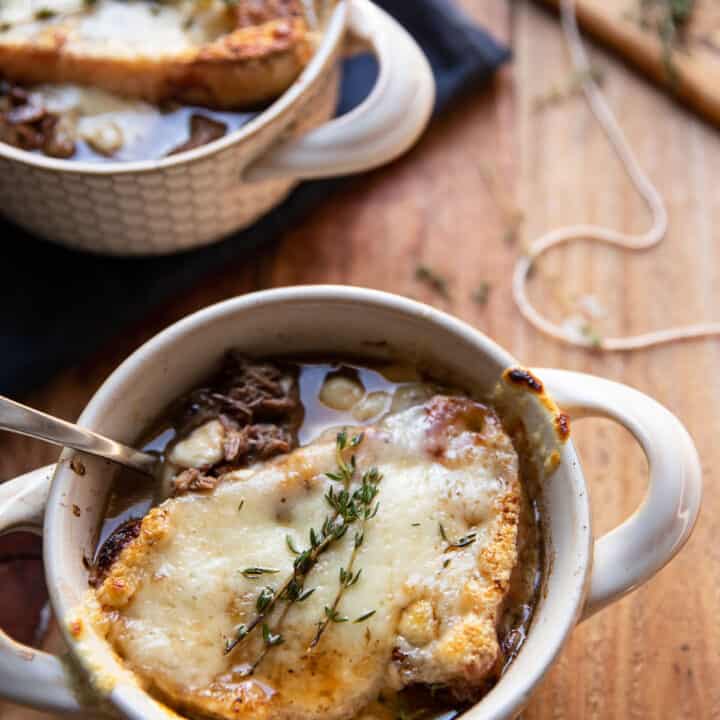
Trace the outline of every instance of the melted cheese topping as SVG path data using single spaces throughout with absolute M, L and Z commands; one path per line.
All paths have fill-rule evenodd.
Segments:
M 13 0 L 0 4 L 0 72 L 5 79 L 24 85 L 68 83 L 94 87 L 126 97 L 159 103 L 171 100 L 220 108 L 256 107 L 277 97 L 288 88 L 301 72 L 314 51 L 316 38 L 309 33 L 306 20 L 297 13 L 291 17 L 275 16 L 270 12 L 255 25 L 240 23 L 232 4 L 222 0 L 178 0 L 159 3 L 148 0 L 98 0 L 89 4 L 82 0 L 48 0 L 28 2 Z
M 494 413 L 468 399 L 437 397 L 426 404 L 405 410 L 366 430 L 356 451 L 358 473 L 375 466 L 381 474 L 378 511 L 374 518 L 358 522 L 321 557 L 304 582 L 314 594 L 289 606 L 280 601 L 268 618 L 268 630 L 282 635 L 283 643 L 266 650 L 260 627 L 226 655 L 223 646 L 239 623 L 248 623 L 256 614 L 257 596 L 265 585 L 277 589 L 292 573 L 295 556 L 288 547 L 307 548 L 309 528 L 319 529 L 332 512 L 324 496 L 329 487 L 340 487 L 324 474 L 336 468 L 334 436 L 313 443 L 271 463 L 227 475 L 212 494 L 192 494 L 167 501 L 146 516 L 139 537 L 127 546 L 96 594 L 102 609 L 100 623 L 118 652 L 149 686 L 179 707 L 227 718 L 350 718 L 385 687 L 400 688 L 413 683 L 444 683 L 462 692 L 481 683 L 498 658 L 496 625 L 515 561 L 520 492 L 516 454 Z M 357 531 L 364 537 L 352 567 L 362 572 L 358 581 L 343 593 L 337 612 L 348 621 L 329 624 L 316 647 L 311 647 L 317 628 L 338 594 L 340 569 L 349 567 Z M 241 572 L 252 567 L 273 570 L 254 579 Z M 474 539 L 463 547 L 454 547 L 462 537 Z M 252 676 L 246 670 L 262 656 Z
M 193 0 L 184 0 L 169 4 L 159 4 L 141 0 L 130 1 L 112 0 L 100 0 L 89 7 L 83 0 L 43 0 L 29 3 L 25 0 L 11 0 L 0 5 L 0 23 L 11 25 L 2 36 L 3 41 L 36 40 L 60 28 L 66 36 L 65 48 L 79 54 L 118 57 L 146 54 L 152 56 L 178 53 L 212 41 L 232 29 L 227 13 L 227 4 L 220 0 L 198 3 Z
M 225 430 L 219 420 L 212 420 L 205 423 L 194 430 L 185 438 L 172 447 L 168 458 L 171 463 L 182 468 L 190 468 L 207 469 L 220 461 L 223 457 L 223 443 L 225 436 Z

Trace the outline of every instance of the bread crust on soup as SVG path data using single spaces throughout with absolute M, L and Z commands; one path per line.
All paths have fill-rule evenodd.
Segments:
M 158 5 L 142 0 L 99 0 L 91 4 L 78 0 L 79 9 L 68 12 L 64 0 L 51 0 L 46 4 L 48 16 L 10 22 L 11 14 L 0 6 L 0 78 L 21 84 L 72 83 L 95 87 L 127 97 L 158 103 L 176 101 L 224 109 L 250 108 L 271 101 L 283 93 L 296 79 L 312 55 L 314 42 L 301 8 L 300 0 L 241 0 L 234 6 L 219 0 L 186 0 Z M 193 17 L 198 17 L 196 28 L 188 24 Z M 61 8 L 53 15 L 53 4 Z
M 96 624 L 145 684 L 177 708 L 220 718 L 290 719 L 295 718 L 351 718 L 386 688 L 397 690 L 416 683 L 441 684 L 464 698 L 483 686 L 500 661 L 497 627 L 517 557 L 517 535 L 521 497 L 517 456 L 494 411 L 467 398 L 437 396 L 423 405 L 404 410 L 363 431 L 362 439 L 354 449 L 358 475 L 374 466 L 379 472 L 377 513 L 362 526 L 363 540 L 355 555 L 354 570 L 363 570 L 358 581 L 345 590 L 337 607 L 341 622 L 330 622 L 316 646 L 312 642 L 339 589 L 339 570 L 350 566 L 358 523 L 322 555 L 303 583 L 315 591 L 302 602 L 278 603 L 267 619 L 269 629 L 284 641 L 268 649 L 259 629 L 245 638 L 230 654 L 224 654 L 224 639 L 255 616 L 258 593 L 267 585 L 277 589 L 293 571 L 294 549 L 309 548 L 308 528 L 320 528 L 328 512 L 326 492 L 339 483 L 325 475 L 338 467 L 334 434 L 266 463 L 225 475 L 214 491 L 178 496 L 151 510 L 98 587 L 92 605 Z M 262 567 L 268 572 L 255 578 L 242 571 Z M 252 675 L 246 670 L 262 656 Z

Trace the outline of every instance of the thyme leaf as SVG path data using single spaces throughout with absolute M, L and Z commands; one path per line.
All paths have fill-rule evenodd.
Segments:
M 467 546 L 475 542 L 477 538 L 477 532 L 471 532 L 466 535 L 461 537 L 456 540 L 452 541 L 448 539 L 447 534 L 442 523 L 438 523 L 441 538 L 448 544 L 444 552 L 453 549 L 459 549 Z
M 486 281 L 482 281 L 475 290 L 472 294 L 471 299 L 477 304 L 483 306 L 487 304 L 489 297 L 491 288 L 490 284 Z
M 243 576 L 247 578 L 254 579 L 266 574 L 276 574 L 280 571 L 274 568 L 254 567 L 248 567 L 242 571 Z
M 459 549 L 467 546 L 475 542 L 477 538 L 477 533 L 471 532 L 466 535 L 459 538 L 453 542 L 450 542 L 445 551 L 452 549 Z
M 315 592 L 316 588 L 310 588 L 305 590 L 304 590 L 299 594 L 297 598 L 297 602 L 302 602 L 312 595 Z
M 266 586 L 260 593 L 257 598 L 256 603 L 256 608 L 259 613 L 262 613 L 270 604 L 273 600 L 275 596 L 275 592 L 273 588 Z
M 447 280 L 442 276 L 426 265 L 418 265 L 415 270 L 415 279 L 420 282 L 426 285 L 439 295 L 448 300 L 450 299 L 450 294 Z
M 291 553 L 295 555 L 300 555 L 300 551 L 295 548 L 294 542 L 291 536 L 290 535 L 286 535 L 286 542 L 287 546 Z
M 324 612 L 326 617 L 328 621 L 336 623 L 340 623 L 347 622 L 348 618 L 345 616 L 341 616 L 336 609 L 328 606 L 324 606 Z
M 266 645 L 266 646 L 270 647 L 278 645 L 284 642 L 282 635 L 278 634 L 273 634 L 270 629 L 267 623 L 263 623 L 262 631 L 263 639 Z

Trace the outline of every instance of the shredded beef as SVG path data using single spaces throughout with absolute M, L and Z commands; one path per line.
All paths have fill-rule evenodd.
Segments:
M 91 586 L 96 587 L 101 583 L 125 546 L 139 535 L 141 524 L 141 519 L 136 519 L 127 521 L 114 530 L 101 546 L 99 550 L 94 564 L 91 569 L 90 573 L 89 582 Z
M 174 494 L 177 495 L 190 491 L 196 492 L 203 491 L 210 491 L 214 489 L 220 478 L 203 474 L 199 469 L 192 468 L 183 471 L 174 478 L 173 483 Z
M 225 427 L 224 456 L 214 467 L 182 472 L 175 480 L 175 493 L 212 489 L 214 480 L 222 474 L 289 451 L 297 447 L 297 431 L 302 421 L 303 411 L 299 396 L 298 379 L 298 368 L 293 365 L 250 359 L 236 352 L 226 354 L 220 371 L 207 386 L 192 391 L 181 403 L 175 414 L 178 440 L 184 438 L 195 428 L 211 420 L 218 419 Z
M 167 155 L 173 155 L 192 150 L 210 143 L 226 135 L 228 128 L 227 124 L 212 119 L 198 113 L 193 113 L 190 119 L 189 126 L 189 136 L 187 140 L 170 151 Z
M 60 158 L 70 158 L 75 152 L 75 143 L 60 115 L 49 111 L 37 97 L 19 86 L 0 80 L 0 141 L 25 150 L 40 150 L 47 155 Z
M 294 443 L 291 433 L 285 428 L 271 424 L 257 424 L 255 425 L 248 425 L 238 430 L 231 429 L 227 432 L 224 449 L 224 459 L 226 463 L 237 463 L 250 464 L 258 460 L 267 459 L 277 454 L 289 452 Z

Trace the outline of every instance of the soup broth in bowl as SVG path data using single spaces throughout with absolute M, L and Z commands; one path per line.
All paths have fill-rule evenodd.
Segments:
M 309 0 L 93 0 L 45 0 L 41 3 L 10 0 L 0 4 L 0 142 L 55 158 L 91 162 L 126 162 L 156 160 L 205 145 L 240 128 L 289 88 L 312 57 L 319 40 L 320 18 L 328 11 Z
M 147 689 L 176 710 L 209 717 L 454 718 L 495 685 L 521 648 L 540 592 L 544 555 L 537 487 L 529 464 L 522 460 L 524 438 L 505 427 L 493 406 L 411 364 L 342 358 L 251 358 L 229 352 L 216 374 L 173 404 L 148 433 L 146 449 L 160 454 L 163 471 L 155 484 L 121 472 L 111 493 L 93 564 L 87 607 L 95 626 Z

